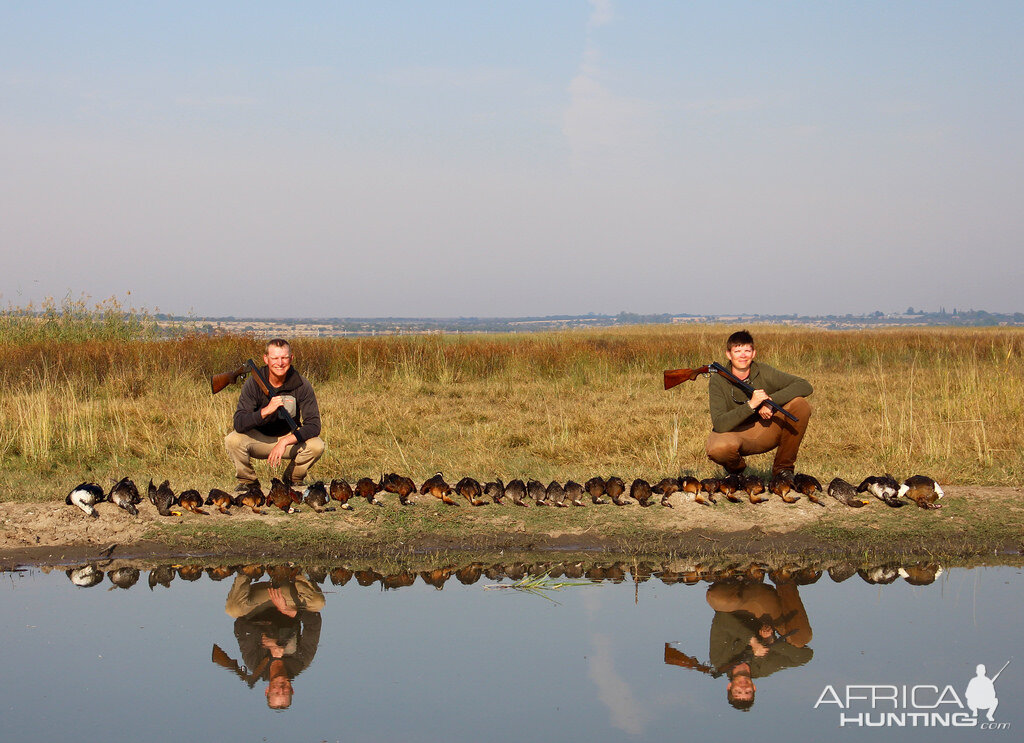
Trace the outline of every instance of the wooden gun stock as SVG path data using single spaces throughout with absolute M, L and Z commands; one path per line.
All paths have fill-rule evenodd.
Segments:
M 222 390 L 227 386 L 235 382 L 238 378 L 247 374 L 249 370 L 246 365 L 243 365 L 232 371 L 213 375 L 210 377 L 212 393 L 216 394 Z
M 666 370 L 664 373 L 664 389 L 667 390 L 677 385 L 687 381 L 692 381 L 701 375 L 709 373 L 709 366 L 705 366 L 695 369 L 686 369 Z

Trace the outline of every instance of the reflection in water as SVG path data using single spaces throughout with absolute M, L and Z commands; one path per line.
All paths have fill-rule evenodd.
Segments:
M 811 627 L 794 578 L 774 574 L 775 587 L 749 579 L 737 579 L 713 583 L 707 591 L 707 603 L 716 611 L 711 623 L 709 647 L 709 664 L 704 664 L 665 643 L 665 663 L 700 671 L 716 678 L 727 676 L 726 692 L 729 703 L 737 709 L 749 709 L 754 703 L 756 688 L 754 679 L 768 676 L 780 670 L 805 664 L 812 658 L 813 652 L 807 645 L 812 637 Z
M 226 603 L 226 614 L 235 618 L 234 631 L 242 661 L 242 666 L 217 645 L 213 645 L 212 662 L 232 671 L 251 688 L 260 680 L 267 681 L 266 694 L 268 706 L 273 709 L 286 709 L 291 705 L 294 691 L 291 681 L 311 664 L 319 645 L 321 626 L 320 612 L 325 602 L 323 593 L 316 584 L 298 574 L 281 576 L 257 583 L 243 573 L 238 573 L 229 592 Z

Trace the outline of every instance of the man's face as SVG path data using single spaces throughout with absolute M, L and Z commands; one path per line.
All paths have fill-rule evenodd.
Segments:
M 290 347 L 286 346 L 270 346 L 265 354 L 264 359 L 271 373 L 278 378 L 284 377 L 291 365 L 291 356 Z
M 730 699 L 741 701 L 748 701 L 754 698 L 756 688 L 750 676 L 745 674 L 737 674 L 727 685 L 727 693 Z
M 748 343 L 742 345 L 738 345 L 726 351 L 726 355 L 730 362 L 734 371 L 743 372 L 749 369 L 752 362 L 756 354 L 754 347 Z

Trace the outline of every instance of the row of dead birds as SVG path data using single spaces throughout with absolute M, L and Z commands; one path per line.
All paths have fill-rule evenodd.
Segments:
M 351 500 L 363 498 L 371 505 L 383 505 L 377 495 L 381 491 L 396 494 L 401 505 L 411 505 L 414 493 L 430 494 L 451 506 L 459 505 L 457 498 L 463 498 L 473 506 L 502 505 L 506 498 L 517 506 L 542 506 L 563 507 L 607 504 L 651 506 L 657 496 L 662 506 L 672 508 L 670 497 L 677 492 L 692 496 L 694 501 L 707 507 L 717 503 L 717 493 L 734 503 L 745 498 L 755 504 L 769 500 L 769 493 L 779 496 L 786 503 L 796 503 L 802 495 L 816 505 L 825 506 L 822 484 L 809 474 L 784 472 L 775 475 L 767 482 L 755 475 L 732 474 L 722 478 L 667 477 L 652 485 L 644 479 L 634 479 L 628 490 L 621 477 L 593 477 L 584 483 L 551 481 L 546 487 L 539 481 L 515 479 L 506 484 L 500 479 L 483 484 L 466 476 L 450 487 L 440 472 L 425 481 L 418 490 L 410 478 L 393 473 L 382 476 L 378 482 L 364 476 L 352 486 L 344 479 L 333 479 L 328 486 L 319 480 L 300 492 L 274 477 L 266 495 L 257 480 L 235 495 L 213 488 L 205 499 L 198 490 L 191 489 L 175 494 L 166 480 L 157 487 L 150 479 L 147 496 L 161 516 L 181 515 L 174 506 L 206 516 L 203 506 L 211 506 L 228 515 L 230 506 L 245 507 L 260 515 L 264 506 L 273 505 L 290 514 L 302 503 L 319 512 L 334 511 L 331 501 L 336 501 L 341 509 L 352 510 Z M 892 507 L 902 507 L 905 498 L 923 508 L 940 508 L 936 502 L 944 493 L 933 479 L 917 474 L 900 483 L 891 475 L 866 477 L 857 488 L 839 477 L 833 479 L 824 492 L 846 506 L 858 508 L 870 503 L 869 494 Z M 91 517 L 98 517 L 94 504 L 106 500 L 137 516 L 142 497 L 134 483 L 127 476 L 113 485 L 108 495 L 95 483 L 82 482 L 66 496 L 66 503 L 79 507 Z
M 278 587 L 294 580 L 303 572 L 313 583 L 322 584 L 329 578 L 333 585 L 343 586 L 353 579 L 362 587 L 378 584 L 386 591 L 413 585 L 417 576 L 425 583 L 439 590 L 453 577 L 464 585 L 473 585 L 482 578 L 497 582 L 506 579 L 517 581 L 530 577 L 568 578 L 622 583 L 629 574 L 636 583 L 656 578 L 664 583 L 693 585 L 700 582 L 745 581 L 761 582 L 767 575 L 773 582 L 790 581 L 800 585 L 814 584 L 823 574 L 823 568 L 785 565 L 772 569 L 760 562 L 716 568 L 699 565 L 653 565 L 646 562 L 630 566 L 620 561 L 611 563 L 558 562 L 497 564 L 491 565 L 475 562 L 459 567 L 450 566 L 418 571 L 406 570 L 385 574 L 371 568 L 355 570 L 347 566 L 331 568 L 303 568 L 292 564 L 264 565 L 256 564 L 232 566 L 160 565 L 149 570 L 148 583 L 151 590 L 159 584 L 167 588 L 175 577 L 191 582 L 199 580 L 205 572 L 211 580 L 220 581 L 236 573 L 257 581 L 266 576 Z M 901 577 L 911 585 L 928 585 L 944 572 L 938 563 L 923 562 L 902 566 L 894 564 L 864 565 L 844 561 L 831 564 L 826 570 L 833 582 L 842 582 L 856 574 L 869 584 L 891 584 Z M 92 587 L 102 582 L 105 573 L 95 563 L 66 569 L 67 577 L 78 587 Z M 107 571 L 106 576 L 115 588 L 129 589 L 139 581 L 142 572 L 134 566 L 121 566 Z

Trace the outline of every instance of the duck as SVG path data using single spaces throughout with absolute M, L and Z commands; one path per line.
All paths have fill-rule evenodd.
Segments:
M 380 573 L 372 569 L 367 569 L 354 572 L 354 576 L 358 584 L 363 587 L 368 587 L 379 582 L 383 583 L 384 576 Z
M 208 515 L 208 512 L 202 509 L 203 499 L 198 490 L 193 489 L 189 489 L 178 495 L 178 503 L 185 509 L 193 513 L 201 515 Z
M 148 585 L 152 591 L 158 583 L 168 589 L 176 574 L 172 565 L 160 565 L 151 569 L 148 578 Z
M 942 567 L 936 563 L 919 563 L 914 565 L 899 568 L 898 573 L 905 581 L 911 585 L 920 586 L 928 585 L 934 582 L 943 572 Z
M 348 510 L 353 510 L 349 501 L 354 495 L 351 485 L 344 479 L 332 479 L 329 488 L 330 498 L 338 502 L 341 509 Z
M 234 500 L 234 505 L 240 507 L 244 506 L 250 508 L 253 513 L 260 515 L 266 513 L 260 509 L 266 503 L 266 499 L 258 481 L 249 484 L 244 492 L 238 494 Z
M 586 492 L 581 484 L 573 480 L 568 480 L 564 486 L 566 497 L 574 507 L 585 507 L 586 503 L 584 499 Z
M 556 481 L 552 481 L 547 487 L 545 493 L 546 500 L 556 507 L 563 508 L 568 507 L 569 504 L 565 502 L 566 495 L 564 487 Z
M 393 590 L 402 587 L 412 586 L 415 583 L 416 574 L 408 571 L 402 571 L 402 572 L 385 576 L 382 584 L 383 590 Z
M 305 489 L 303 496 L 303 502 L 308 505 L 317 513 L 332 512 L 337 509 L 329 505 L 330 501 L 326 486 L 322 480 L 315 482 Z
M 72 489 L 67 495 L 65 500 L 66 504 L 76 506 L 93 519 L 97 519 L 99 515 L 94 506 L 105 499 L 104 490 L 97 484 L 84 481 Z
M 451 488 L 445 481 L 441 471 L 426 480 L 420 488 L 420 494 L 426 495 L 428 493 L 439 499 L 445 504 L 458 507 L 458 503 L 451 497 Z
M 828 573 L 833 582 L 839 583 L 845 581 L 857 572 L 857 567 L 853 562 L 845 561 L 833 565 L 828 568 Z
M 708 505 L 717 504 L 717 500 L 714 498 L 714 494 L 721 491 L 721 480 L 717 478 L 706 478 L 700 481 L 700 489 L 695 496 L 695 501 L 703 505 Z M 700 495 L 701 492 L 705 493 L 706 497 Z
M 206 568 L 207 575 L 214 581 L 219 582 L 230 576 L 235 572 L 234 568 L 224 565 L 214 566 Z
M 119 588 L 127 590 L 137 583 L 140 577 L 140 572 L 137 568 L 126 566 L 109 571 L 106 575 L 115 588 Z
M 357 497 L 365 498 L 369 505 L 383 506 L 383 502 L 376 498 L 376 494 L 381 491 L 380 484 L 367 477 L 358 479 L 354 487 L 354 492 Z
M 503 501 L 506 492 L 504 482 L 499 478 L 495 480 L 487 482 L 484 486 L 484 496 L 491 498 L 492 502 L 497 505 L 503 505 Z
M 588 479 L 584 485 L 585 489 L 590 496 L 593 504 L 598 505 L 602 505 L 608 503 L 601 497 L 606 494 L 605 481 L 599 476 Z
M 471 506 L 481 506 L 488 505 L 488 502 L 482 498 L 483 492 L 480 482 L 471 477 L 463 477 L 456 485 L 454 489 L 456 494 L 460 495 L 468 501 Z
M 352 570 L 346 566 L 340 566 L 332 569 L 329 574 L 332 584 L 338 586 L 344 586 L 350 581 L 354 574 Z
M 234 504 L 231 495 L 224 491 L 213 487 L 209 492 L 208 496 L 203 505 L 216 507 L 220 513 L 227 515 L 231 515 L 229 508 Z
M 547 494 L 546 489 L 541 482 L 534 479 L 527 479 L 526 488 L 528 497 L 534 501 L 536 506 L 546 506 L 550 505 L 547 500 Z
M 193 582 L 198 580 L 204 572 L 202 566 L 198 565 L 182 565 L 177 567 L 177 573 L 180 578 L 186 581 Z
M 742 489 L 742 480 L 740 474 L 734 473 L 728 475 L 720 480 L 719 490 L 730 502 L 737 503 L 742 502 L 742 499 L 735 494 Z
M 630 497 L 634 499 L 642 507 L 648 507 L 653 504 L 649 501 L 653 496 L 653 492 L 650 484 L 645 479 L 637 478 L 631 483 L 630 492 Z
M 505 488 L 505 494 L 512 499 L 514 504 L 518 506 L 527 507 L 528 505 L 525 499 L 527 495 L 525 483 L 520 479 L 512 479 Z
M 274 477 L 271 482 L 271 486 L 267 496 L 268 503 L 279 508 L 286 513 L 292 514 L 296 511 L 293 504 L 300 501 L 301 497 L 285 484 L 281 479 Z
M 820 506 L 825 507 L 825 503 L 817 493 L 822 493 L 822 487 L 819 481 L 814 477 L 810 475 L 802 473 L 796 473 L 793 477 L 793 488 L 808 498 L 808 500 Z
M 921 508 L 928 509 L 937 509 L 943 506 L 935 502 L 944 496 L 944 492 L 935 480 L 929 477 L 921 475 L 913 475 L 905 480 L 898 492 L 898 497 L 905 497 L 914 502 Z
M 415 484 L 411 478 L 393 473 L 382 476 L 381 480 L 379 484 L 381 489 L 387 492 L 398 495 L 400 504 L 404 506 L 414 504 L 409 497 L 417 491 Z
M 484 565 L 478 562 L 474 562 L 456 570 L 455 573 L 456 578 L 464 585 L 473 585 L 482 577 Z
M 768 497 L 763 495 L 765 492 L 765 486 L 763 480 L 759 477 L 755 475 L 746 475 L 742 480 L 743 489 L 747 494 L 750 503 L 757 504 L 769 501 Z
M 125 477 L 113 485 L 107 499 L 133 516 L 139 516 L 137 505 L 142 499 L 134 482 L 127 477 Z
M 241 566 L 237 570 L 238 573 L 248 578 L 252 581 L 257 581 L 265 575 L 266 570 L 263 564 L 246 564 Z
M 865 568 L 858 568 L 857 572 L 865 582 L 872 584 L 887 585 L 895 581 L 899 575 L 898 569 L 890 565 L 881 565 Z
M 678 477 L 678 483 L 680 492 L 692 496 L 695 502 L 703 501 L 702 505 L 710 505 L 702 495 L 700 497 L 701 489 L 701 485 L 698 479 L 689 475 Z M 699 495 L 700 501 L 697 500 Z
M 92 587 L 103 581 L 104 572 L 100 570 L 94 565 L 90 564 L 76 568 L 70 568 L 66 570 L 66 574 L 73 584 L 77 587 Z
M 794 475 L 791 471 L 783 470 L 773 475 L 768 485 L 768 489 L 771 493 L 779 496 L 785 503 L 790 504 L 795 503 L 800 500 L 800 495 L 793 495 L 794 491 L 793 482 Z
M 678 478 L 665 477 L 652 487 L 652 492 L 661 495 L 661 505 L 669 508 L 673 507 L 669 499 L 671 495 L 680 489 Z
M 894 508 L 902 507 L 904 503 L 899 498 L 899 484 L 891 474 L 887 473 L 883 476 L 871 476 L 864 479 L 857 488 L 858 493 L 868 492 L 887 505 Z
M 432 570 L 420 572 L 420 577 L 423 582 L 433 587 L 437 590 L 442 590 L 445 583 L 451 576 L 453 569 L 449 567 L 443 568 L 436 568 Z
M 828 495 L 832 497 L 844 505 L 855 508 L 860 508 L 866 505 L 870 500 L 858 494 L 855 487 L 850 483 L 836 476 L 829 484 L 827 488 Z
M 622 479 L 616 476 L 608 477 L 605 483 L 605 492 L 610 497 L 612 502 L 617 506 L 622 506 L 631 505 L 632 502 L 624 497 L 625 489 L 625 485 Z
M 157 488 L 151 479 L 148 486 L 148 496 L 150 501 L 154 505 L 161 516 L 179 516 L 182 512 L 172 510 L 172 507 L 178 503 L 174 493 L 171 489 L 167 479 Z

